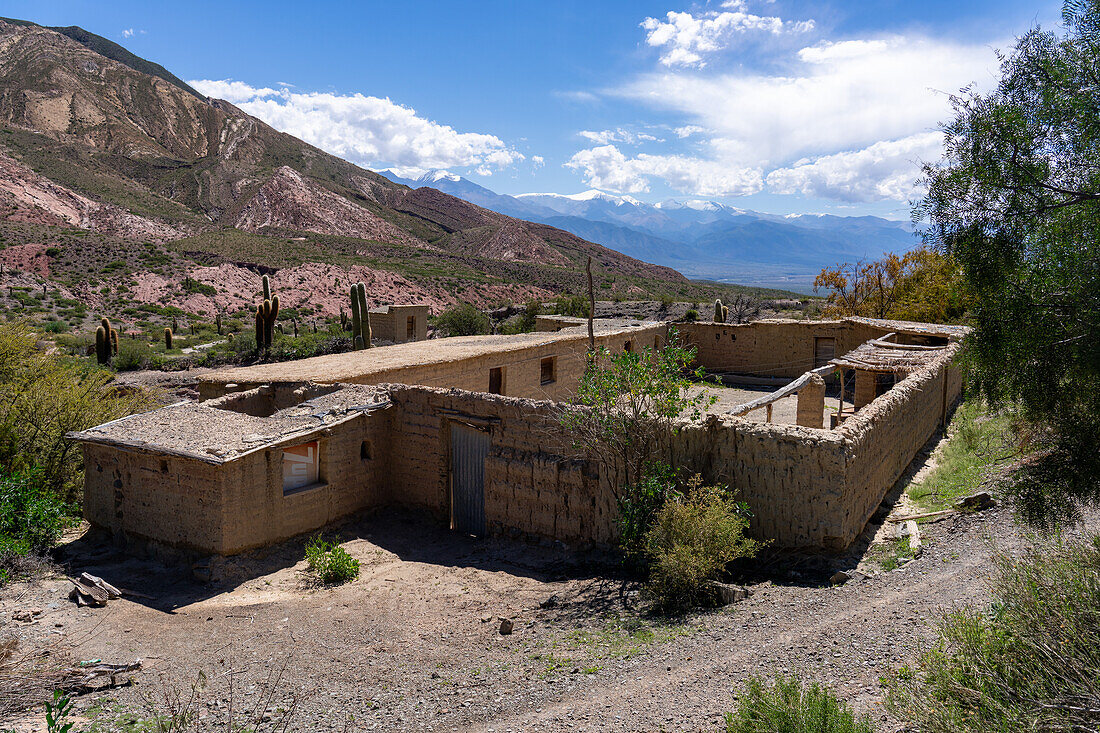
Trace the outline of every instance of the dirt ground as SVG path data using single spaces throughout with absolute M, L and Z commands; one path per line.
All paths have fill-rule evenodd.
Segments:
M 286 730 L 680 731 L 717 730 L 739 683 L 749 675 L 799 674 L 830 685 L 861 712 L 870 712 L 886 732 L 899 727 L 884 714 L 880 677 L 910 660 L 933 639 L 932 620 L 960 604 L 983 603 L 992 541 L 1012 549 L 1023 541 L 1006 508 L 923 524 L 924 553 L 900 568 L 832 587 L 828 580 L 837 569 L 850 569 L 875 552 L 867 544 L 882 524 L 871 524 L 861 541 L 844 556 L 769 555 L 750 586 L 752 597 L 725 608 L 665 622 L 638 614 L 640 589 L 607 566 L 563 548 L 457 536 L 418 514 L 391 512 L 354 520 L 334 530 L 346 549 L 363 563 L 361 576 L 348 585 L 326 589 L 312 584 L 304 570 L 304 540 L 293 541 L 214 566 L 215 583 L 195 580 L 191 567 L 126 556 L 88 535 L 66 544 L 61 560 L 70 576 L 87 571 L 135 593 L 103 608 L 78 608 L 66 598 L 70 586 L 62 575 L 0 589 L 0 635 L 15 633 L 27 647 L 45 646 L 78 659 L 122 663 L 141 658 L 146 667 L 128 684 L 78 697 L 78 710 L 121 705 L 140 711 L 143 699 L 161 698 L 167 689 L 188 694 L 201 671 L 207 680 L 192 704 L 199 730 L 255 714 L 262 730 L 280 730 L 286 708 L 294 711 Z M 35 607 L 44 611 L 33 622 L 14 621 L 14 615 Z M 39 716 L 17 723 L 17 730 L 44 730 Z M 514 621 L 513 634 L 500 634 L 501 618 Z

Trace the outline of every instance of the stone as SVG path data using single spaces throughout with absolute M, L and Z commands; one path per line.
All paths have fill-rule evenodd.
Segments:
M 33 608 L 14 612 L 12 617 L 14 621 L 29 622 L 38 616 L 43 615 L 43 610 L 40 608 Z
M 719 600 L 722 605 L 728 605 L 747 598 L 751 596 L 752 592 L 747 588 L 739 586 L 711 581 L 710 586 L 715 590 Z
M 544 601 L 540 603 L 540 607 L 546 609 L 556 607 L 560 603 L 558 594 L 553 594 Z
M 958 499 L 954 503 L 955 508 L 964 510 L 977 511 L 983 510 L 991 507 L 995 505 L 995 501 L 989 492 L 980 492 L 975 494 Z
M 830 579 L 830 583 L 833 585 L 841 585 L 847 582 L 853 578 L 847 571 L 837 571 Z
M 514 622 L 510 619 L 505 618 L 501 620 L 499 631 L 500 635 L 509 635 L 513 632 L 514 626 Z

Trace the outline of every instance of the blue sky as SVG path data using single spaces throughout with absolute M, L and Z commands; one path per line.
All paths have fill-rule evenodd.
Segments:
M 175 2 L 5 1 L 0 14 L 50 25 L 80 25 L 164 66 L 210 95 L 225 98 L 276 126 L 368 168 L 397 168 L 406 175 L 442 167 L 503 193 L 543 192 L 574 193 L 593 187 L 646 200 L 706 198 L 773 213 L 830 212 L 907 218 L 919 161 L 939 158 L 937 123 L 949 117 L 946 94 L 970 83 L 987 89 L 996 79 L 995 48 L 1007 48 L 1015 36 L 1037 23 L 1052 28 L 1058 21 L 1061 3 L 1008 0 L 970 2 L 879 0 L 874 2 L 733 0 L 688 4 L 677 2 L 435 2 L 395 3 Z

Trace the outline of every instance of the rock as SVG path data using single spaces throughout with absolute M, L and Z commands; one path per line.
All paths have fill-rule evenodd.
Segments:
M 996 503 L 990 493 L 986 492 L 980 492 L 975 494 L 958 499 L 954 503 L 955 508 L 964 510 L 977 511 L 983 510 L 992 507 Z
M 715 590 L 719 600 L 722 605 L 728 605 L 749 597 L 753 594 L 749 589 L 739 586 L 711 581 L 710 586 Z
M 500 635 L 509 635 L 513 632 L 514 626 L 514 622 L 510 619 L 501 619 L 499 630 Z
M 555 594 L 550 596 L 544 601 L 540 603 L 540 608 L 546 609 L 555 607 L 559 604 L 560 600 L 558 595 Z
M 43 614 L 43 610 L 40 608 L 32 608 L 14 612 L 12 617 L 14 621 L 29 622 L 35 618 Z
M 837 571 L 830 579 L 830 583 L 833 585 L 841 585 L 847 582 L 853 578 L 847 571 Z

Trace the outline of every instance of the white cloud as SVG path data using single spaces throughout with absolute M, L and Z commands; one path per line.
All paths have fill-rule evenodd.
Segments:
M 703 55 L 723 50 L 735 37 L 751 32 L 761 32 L 776 35 L 783 33 L 803 33 L 813 30 L 815 25 L 813 20 L 790 22 L 776 16 L 762 16 L 748 12 L 745 3 L 739 0 L 722 4 L 727 10 L 720 12 L 710 11 L 695 15 L 689 12 L 668 11 L 664 20 L 648 16 L 640 25 L 646 32 L 646 42 L 649 46 L 661 49 L 660 62 L 667 66 L 702 67 L 707 65 Z
M 781 194 L 800 194 L 849 202 L 868 202 L 882 200 L 907 200 L 915 197 L 917 193 L 916 183 L 920 162 L 937 159 L 941 152 L 942 134 L 937 132 L 924 132 L 897 140 L 877 142 L 861 150 L 849 151 L 822 156 L 812 161 L 799 161 L 793 166 L 771 171 L 765 179 L 770 192 Z
M 997 59 L 989 45 L 910 36 L 892 36 L 819 43 L 792 54 L 782 73 L 668 71 L 642 75 L 613 93 L 658 110 L 680 114 L 686 124 L 673 130 L 683 138 L 690 131 L 703 146 L 701 176 L 712 170 L 717 181 L 695 180 L 698 189 L 722 189 L 718 181 L 726 170 L 741 171 L 759 169 L 773 172 L 768 185 L 788 191 L 803 191 L 844 200 L 905 199 L 910 195 L 911 181 L 920 174 L 914 160 L 939 158 L 938 138 L 928 134 L 951 115 L 947 94 L 976 81 L 979 88 L 991 85 L 997 74 Z M 845 171 L 858 171 L 874 180 L 847 180 Z
M 531 157 L 531 161 L 535 170 L 537 170 L 545 165 L 545 160 L 543 156 L 535 155 Z
M 652 134 L 641 132 L 634 132 L 620 127 L 613 130 L 592 131 L 588 130 L 579 131 L 578 135 L 585 138 L 598 145 L 605 145 L 617 142 L 632 145 L 637 145 L 644 142 L 664 142 Z
M 132 28 L 127 29 L 123 30 L 121 34 L 123 38 L 131 38 L 134 34 L 134 29 Z
M 571 91 L 553 91 L 552 95 L 565 101 L 576 103 L 590 104 L 599 101 L 599 97 L 591 92 L 580 90 L 575 90 Z
M 762 171 L 758 168 L 735 169 L 716 162 L 688 156 L 640 154 L 630 159 L 612 144 L 579 151 L 564 165 L 581 173 L 587 186 L 622 193 L 642 193 L 650 191 L 650 178 L 662 179 L 670 187 L 692 195 L 719 197 L 749 195 L 762 189 Z
M 223 98 L 280 130 L 300 138 L 332 154 L 371 168 L 391 167 L 408 175 L 417 175 L 436 168 L 475 168 L 481 176 L 523 160 L 524 156 L 494 135 L 456 131 L 451 127 L 418 116 L 416 111 L 387 99 L 359 94 L 343 95 L 316 92 L 300 93 L 289 89 L 256 88 L 231 80 L 197 80 L 188 82 L 203 94 Z

